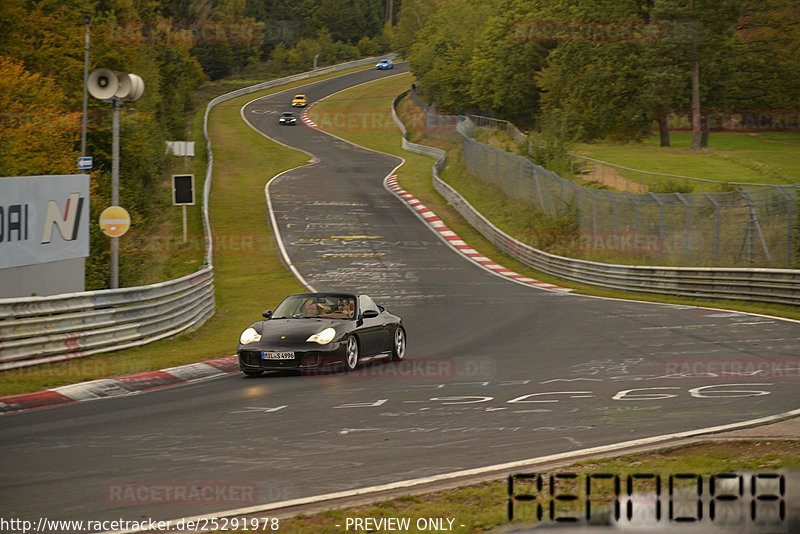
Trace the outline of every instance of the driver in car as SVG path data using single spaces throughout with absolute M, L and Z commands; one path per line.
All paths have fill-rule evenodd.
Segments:
M 304 316 L 311 317 L 315 317 L 319 315 L 319 309 L 318 305 L 314 303 L 313 299 L 308 299 L 303 306 L 302 312 Z

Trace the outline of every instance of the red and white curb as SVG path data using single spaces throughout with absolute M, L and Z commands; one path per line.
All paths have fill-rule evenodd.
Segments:
M 307 125 L 311 127 L 316 128 L 318 125 L 312 120 L 308 117 L 308 113 L 310 109 L 310 106 L 305 108 L 301 114 L 301 120 Z
M 204 380 L 239 371 L 238 356 L 232 355 L 208 361 L 117 378 L 95 380 L 32 393 L 0 397 L 0 414 L 10 413 L 50 407 L 97 399 L 124 396 L 160 388 Z
M 420 217 L 439 233 L 449 245 L 461 254 L 477 264 L 497 274 L 517 282 L 547 290 L 563 292 L 571 292 L 571 289 L 551 284 L 524 276 L 509 269 L 484 256 L 461 239 L 458 235 L 445 225 L 441 219 L 411 194 L 400 187 L 397 182 L 397 175 L 390 175 L 384 182 L 386 187 L 418 213 Z

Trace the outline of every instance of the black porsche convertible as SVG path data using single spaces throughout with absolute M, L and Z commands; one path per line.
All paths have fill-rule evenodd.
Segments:
M 288 296 L 275 310 L 262 312 L 264 320 L 254 323 L 241 333 L 237 350 L 240 369 L 246 376 L 259 376 L 266 371 L 289 370 L 303 371 L 338 365 L 351 372 L 360 363 L 380 358 L 404 359 L 406 350 L 406 333 L 400 318 L 375 303 L 369 296 L 344 293 L 302 293 Z

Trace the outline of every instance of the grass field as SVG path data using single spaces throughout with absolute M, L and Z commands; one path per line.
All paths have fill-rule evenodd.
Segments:
M 662 148 L 658 146 L 658 136 L 647 137 L 643 144 L 617 145 L 604 143 L 576 144 L 571 147 L 571 152 L 618 165 L 644 171 L 706 179 L 716 181 L 779 184 L 795 184 L 800 182 L 800 135 L 784 133 L 719 133 L 710 135 L 708 148 L 698 152 L 690 150 L 691 133 L 672 133 L 671 138 L 671 147 Z

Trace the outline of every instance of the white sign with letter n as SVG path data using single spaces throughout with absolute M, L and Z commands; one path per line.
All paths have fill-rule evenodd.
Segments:
M 89 174 L 72 175 L 9 177 L 0 177 L 0 269 L 85 257 L 89 256 Z

